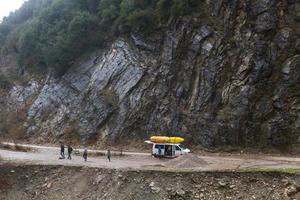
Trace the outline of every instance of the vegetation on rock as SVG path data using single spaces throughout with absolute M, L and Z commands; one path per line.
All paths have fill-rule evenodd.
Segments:
M 101 47 L 108 41 L 112 40 L 115 35 L 129 33 L 133 31 L 141 31 L 148 34 L 152 30 L 161 26 L 165 21 L 174 16 L 184 15 L 192 12 L 196 12 L 201 8 L 200 1 L 194 0 L 90 0 L 31 0 L 24 3 L 21 9 L 13 13 L 11 13 L 9 17 L 5 17 L 0 27 L 0 43 L 3 49 L 8 45 L 13 46 L 18 53 L 18 59 L 19 65 L 23 67 L 41 71 L 48 69 L 53 69 L 60 75 L 64 73 L 71 65 L 78 56 L 93 49 Z

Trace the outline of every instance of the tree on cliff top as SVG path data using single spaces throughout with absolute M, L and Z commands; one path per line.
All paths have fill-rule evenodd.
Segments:
M 0 26 L 0 44 L 4 50 L 8 46 L 14 46 L 18 54 L 18 60 L 21 67 L 37 70 L 43 70 L 48 68 L 52 68 L 59 74 L 63 74 L 81 54 L 102 46 L 107 42 L 112 40 L 115 35 L 124 34 L 136 31 L 146 34 L 160 27 L 170 17 L 185 15 L 195 11 L 195 14 L 200 6 L 199 0 L 30 0 L 25 2 L 20 9 L 4 19 Z

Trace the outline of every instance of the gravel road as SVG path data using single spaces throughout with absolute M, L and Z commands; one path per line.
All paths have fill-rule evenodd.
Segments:
M 22 147 L 30 149 L 30 151 L 26 152 L 15 151 L 7 149 L 0 149 L 0 157 L 6 162 L 23 163 L 21 164 L 54 165 L 77 166 L 83 166 L 99 168 L 124 169 L 138 169 L 145 170 L 149 169 L 153 170 L 177 170 L 216 171 L 221 171 L 254 168 L 265 169 L 288 168 L 300 169 L 300 158 L 290 157 L 279 157 L 263 155 L 256 156 L 254 155 L 242 155 L 226 156 L 212 155 L 206 156 L 196 155 L 198 158 L 203 160 L 206 164 L 199 162 L 199 165 L 195 165 L 194 161 L 192 167 L 188 167 L 189 162 L 189 158 L 191 162 L 196 158 L 193 156 L 185 159 L 177 158 L 179 163 L 185 161 L 184 165 L 174 165 L 174 160 L 170 161 L 170 159 L 158 159 L 151 156 L 150 153 L 128 152 L 123 152 L 123 156 L 112 156 L 112 162 L 108 162 L 107 158 L 103 155 L 105 151 L 95 150 L 90 150 L 88 151 L 94 155 L 101 155 L 103 156 L 92 156 L 88 157 L 88 161 L 84 162 L 81 155 L 82 149 L 75 149 L 80 155 L 73 155 L 73 160 L 59 159 L 59 147 L 54 147 L 17 144 Z M 11 143 L 5 143 L 6 146 L 15 146 Z M 118 154 L 118 152 L 112 152 L 112 154 Z M 179 166 L 185 166 L 183 167 L 177 167 Z

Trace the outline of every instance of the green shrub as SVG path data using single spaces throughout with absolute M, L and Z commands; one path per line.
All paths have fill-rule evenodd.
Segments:
M 156 14 L 157 18 L 161 20 L 161 21 L 165 21 L 166 20 L 170 17 L 172 4 L 174 2 L 171 0 L 159 0 L 156 7 Z
M 0 26 L 0 44 L 3 49 L 9 37 L 18 51 L 18 59 L 20 66 L 31 69 L 39 70 L 43 70 L 51 68 L 59 74 L 64 74 L 79 56 L 95 48 L 98 48 L 104 45 L 106 41 L 111 41 L 114 37 L 114 33 L 117 35 L 134 31 L 138 31 L 146 34 L 151 32 L 154 29 L 160 27 L 160 22 L 167 20 L 171 17 L 177 17 L 198 12 L 203 2 L 198 0 L 95 0 L 30 0 L 25 2 L 20 9 L 4 19 Z
M 147 10 L 139 10 L 135 11 L 128 16 L 128 24 L 131 30 L 139 31 L 143 32 L 147 32 L 153 29 L 153 28 L 155 24 L 155 19 L 152 8 Z
M 11 86 L 11 81 L 5 76 L 1 74 L 0 75 L 0 88 L 5 89 L 9 89 Z
M 17 75 L 6 74 L 8 75 L 0 74 L 0 89 L 2 89 L 6 90 L 11 88 L 16 82 L 20 82 L 19 77 L 15 76 Z
M 120 14 L 120 6 L 121 0 L 101 0 L 99 6 L 99 15 L 102 20 L 107 23 L 110 22 L 111 22 L 118 18 Z

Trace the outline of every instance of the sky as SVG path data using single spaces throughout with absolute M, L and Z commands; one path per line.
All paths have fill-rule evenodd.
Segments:
M 0 21 L 2 20 L 4 16 L 8 16 L 11 11 L 15 11 L 16 9 L 20 8 L 23 3 L 26 0 L 0 0 Z

